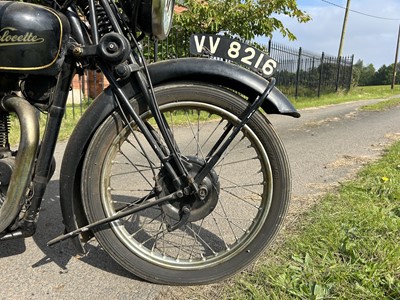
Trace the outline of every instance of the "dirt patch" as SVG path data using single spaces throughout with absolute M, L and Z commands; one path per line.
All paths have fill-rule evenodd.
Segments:
M 326 124 L 334 122 L 337 122 L 341 120 L 341 118 L 337 117 L 333 117 L 331 118 L 327 118 L 322 120 L 314 121 L 310 121 L 305 123 L 304 126 L 306 128 L 314 128 L 319 127 Z
M 342 157 L 335 161 L 327 165 L 325 168 L 329 169 L 346 168 L 357 166 L 361 167 L 362 166 L 366 164 L 371 162 L 374 158 L 370 156 L 359 156 L 343 155 Z
M 400 133 L 390 133 L 388 134 L 387 134 L 384 136 L 392 142 L 395 142 L 400 140 Z
M 345 115 L 344 118 L 345 119 L 350 119 L 354 118 L 358 115 L 358 111 L 354 111 L 352 112 L 351 112 Z
M 349 119 L 356 118 L 357 114 L 358 116 L 358 111 L 354 111 L 342 116 L 337 116 L 323 119 L 315 121 L 309 121 L 305 123 L 304 123 L 303 127 L 306 128 L 314 128 L 329 124 L 330 123 L 336 123 L 344 119 Z
M 220 299 L 224 299 L 224 295 L 223 292 L 226 287 L 230 284 L 228 280 L 224 282 L 202 286 L 175 287 L 169 287 L 165 290 L 161 292 L 155 300 L 191 300 Z

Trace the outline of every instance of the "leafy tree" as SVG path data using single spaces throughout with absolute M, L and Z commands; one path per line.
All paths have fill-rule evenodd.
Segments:
M 389 66 L 384 65 L 379 68 L 374 75 L 372 82 L 373 85 L 386 85 L 391 84 L 393 71 L 393 64 Z
M 211 0 L 207 1 L 203 0 L 182 0 L 181 5 L 187 9 L 182 12 L 175 15 L 175 27 L 190 33 L 215 33 L 224 32 L 232 36 L 236 36 L 242 39 L 249 41 L 258 35 L 272 36 L 272 32 L 276 30 L 280 31 L 283 36 L 287 36 L 292 40 L 296 38 L 293 34 L 278 18 L 277 15 L 282 14 L 296 19 L 300 22 L 306 22 L 311 19 L 306 13 L 297 8 L 296 0 Z
M 359 81 L 361 74 L 363 66 L 363 62 L 362 60 L 358 60 L 353 66 L 352 77 L 352 86 L 357 86 L 359 85 Z
M 272 32 L 277 30 L 290 39 L 295 39 L 295 36 L 283 24 L 278 18 L 279 14 L 295 18 L 300 22 L 306 22 L 311 18 L 304 12 L 297 8 L 296 0 L 190 0 L 177 0 L 174 17 L 174 27 L 167 41 L 161 42 L 160 41 L 158 51 L 160 55 L 159 59 L 188 56 L 189 42 L 190 35 L 194 33 L 207 33 L 212 34 L 219 33 L 223 33 L 229 36 L 245 40 L 249 43 L 257 44 L 251 41 L 256 36 L 261 35 L 272 36 Z M 263 49 L 262 45 L 256 45 L 258 48 Z
M 374 65 L 370 64 L 366 66 L 363 66 L 363 60 L 358 60 L 353 67 L 353 85 L 358 85 L 362 86 L 371 85 L 388 85 L 392 83 L 393 70 L 394 64 L 388 65 L 390 66 L 383 65 L 377 70 L 375 70 Z M 400 77 L 396 76 L 395 84 L 400 84 Z M 399 72 L 400 64 L 396 67 L 398 68 L 397 72 Z
M 375 68 L 372 63 L 362 68 L 359 81 L 359 85 L 363 86 L 370 85 L 372 82 L 374 78 L 375 72 Z
M 353 69 L 353 86 L 358 86 L 356 85 L 364 86 L 373 84 L 375 77 L 375 72 L 376 72 L 375 68 L 372 63 L 364 67 L 363 61 L 359 60 L 354 64 Z

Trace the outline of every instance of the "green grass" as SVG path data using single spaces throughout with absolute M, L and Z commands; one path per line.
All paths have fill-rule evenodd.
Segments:
M 364 106 L 363 106 L 359 109 L 366 111 L 377 111 L 386 110 L 397 106 L 400 105 L 400 98 L 393 98 L 373 104 Z
M 62 122 L 58 139 L 60 141 L 65 140 L 69 138 L 72 132 L 81 116 L 81 108 L 78 106 L 73 107 L 68 105 Z M 15 115 L 12 114 L 10 120 L 11 124 L 10 129 L 9 139 L 11 145 L 17 145 L 19 142 L 20 132 L 20 128 L 19 123 Z M 46 124 L 47 115 L 44 114 L 40 114 L 39 125 L 40 123 L 40 134 L 42 135 L 44 131 Z M 86 103 L 82 108 L 82 113 L 85 111 L 88 105 Z
M 309 212 L 304 215 L 301 222 L 295 227 L 301 229 L 295 233 L 285 233 L 286 241 L 273 254 L 263 258 L 252 272 L 238 277 L 226 293 L 226 298 L 235 299 L 400 299 L 400 144 L 398 141 L 386 154 L 382 159 L 363 169 L 355 181 L 344 184 L 337 193 L 328 195 Z
M 313 107 L 336 104 L 347 102 L 360 100 L 375 99 L 386 98 L 395 96 L 400 94 L 400 86 L 395 86 L 393 91 L 388 84 L 387 86 L 376 86 L 354 87 L 349 92 L 342 91 L 325 95 L 321 95 L 321 98 L 313 97 L 300 97 L 296 100 L 291 98 L 290 99 L 293 103 L 297 109 Z
M 70 105 L 68 105 L 64 116 L 63 122 L 62 122 L 58 139 L 60 142 L 69 138 L 77 123 L 82 115 L 85 111 L 89 105 L 87 102 L 80 107 L 76 104 L 74 108 Z

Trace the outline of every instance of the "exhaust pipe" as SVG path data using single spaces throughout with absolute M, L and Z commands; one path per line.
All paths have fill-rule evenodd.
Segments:
M 28 185 L 31 180 L 32 173 L 39 142 L 39 122 L 36 113 L 36 109 L 24 99 L 20 97 L 12 95 L 13 96 L 6 96 L 0 100 L 0 109 L 9 112 L 14 112 L 16 113 L 20 123 L 20 142 L 15 161 L 15 166 L 11 176 L 10 183 L 7 192 L 6 198 L 0 209 L 0 233 L 4 231 L 15 219 L 19 213 L 21 205 L 23 202 L 26 195 Z

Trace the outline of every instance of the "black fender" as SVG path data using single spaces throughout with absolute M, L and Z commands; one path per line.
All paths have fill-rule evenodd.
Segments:
M 81 180 L 81 169 L 86 150 L 95 131 L 106 118 L 117 108 L 112 90 L 109 86 L 93 102 L 80 119 L 67 144 L 62 163 L 60 177 L 60 198 L 62 214 L 66 232 L 72 231 L 88 223 L 82 207 L 80 186 Z M 178 81 L 196 81 L 224 86 L 247 96 L 250 100 L 254 100 L 256 96 L 262 94 L 268 85 L 268 81 L 256 74 L 238 66 L 222 61 L 200 58 L 185 58 L 183 59 L 169 60 L 149 65 L 149 71 L 153 86 Z M 300 116 L 289 100 L 275 87 L 264 102 L 262 107 L 267 114 L 281 114 L 296 117 Z M 128 97 L 132 97 L 140 92 L 139 88 L 133 80 L 127 80 L 122 88 Z M 74 239 L 74 243 L 80 251 L 84 251 L 78 239 Z

